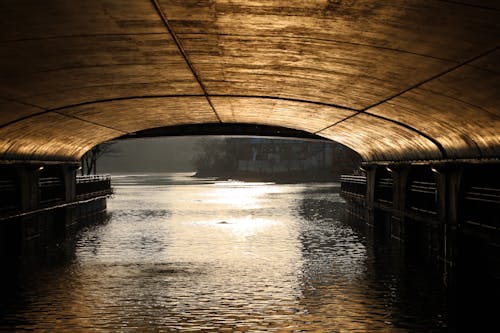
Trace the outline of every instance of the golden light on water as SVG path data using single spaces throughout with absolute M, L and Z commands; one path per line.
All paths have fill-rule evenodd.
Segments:
M 220 204 L 232 206 L 242 209 L 259 208 L 259 205 L 263 205 L 264 195 L 273 193 L 277 193 L 281 192 L 278 190 L 269 183 L 251 183 L 253 184 L 235 181 L 231 181 L 229 182 L 214 184 L 214 190 L 209 195 L 207 202 L 215 204 Z
M 280 210 L 281 216 L 277 218 L 272 218 L 273 208 L 268 201 L 268 196 L 277 195 L 284 190 L 271 184 L 262 183 L 224 182 L 205 187 L 204 192 L 196 194 L 196 198 L 178 198 L 169 197 L 169 209 L 179 212 L 200 210 L 206 212 L 197 216 L 190 213 L 188 220 L 182 213 L 172 217 L 168 227 L 170 243 L 168 254 L 169 260 L 176 258 L 180 261 L 221 261 L 238 265 L 258 258 L 265 261 L 274 260 L 281 271 L 288 271 L 296 269 L 296 264 L 300 265 L 301 257 L 296 218 L 285 211 Z M 271 211 L 271 216 L 259 213 L 264 210 Z M 178 251 L 184 248 L 188 251 Z
M 158 206 L 167 208 L 173 215 L 158 219 L 154 226 L 156 239 L 161 239 L 165 245 L 156 256 L 154 261 L 169 263 L 148 265 L 148 271 L 164 270 L 175 275 L 162 277 L 171 283 L 163 291 L 155 290 L 155 299 L 160 304 L 167 303 L 165 309 L 175 320 L 180 312 L 185 320 L 207 324 L 213 321 L 214 316 L 228 322 L 236 321 L 249 329 L 264 329 L 267 321 L 274 324 L 282 322 L 284 332 L 298 330 L 321 330 L 325 327 L 344 328 L 361 331 L 371 326 L 384 329 L 386 325 L 375 322 L 372 318 L 364 317 L 362 321 L 351 321 L 347 315 L 351 311 L 356 312 L 351 317 L 355 318 L 358 312 L 366 316 L 366 306 L 372 301 L 364 298 L 362 291 L 350 290 L 355 300 L 336 297 L 340 293 L 335 286 L 321 286 L 322 296 L 317 296 L 313 290 L 303 291 L 308 259 L 304 255 L 304 245 L 301 240 L 302 218 L 296 214 L 299 202 L 289 198 L 300 198 L 305 189 L 304 185 L 276 185 L 264 183 L 220 182 L 194 188 L 178 187 L 168 187 L 162 188 Z M 351 254 L 345 254 L 330 264 L 345 272 L 341 285 L 347 284 L 349 279 L 355 280 L 362 270 L 357 268 L 363 260 Z M 135 273 L 127 267 L 121 272 L 126 275 Z M 138 221 L 134 226 L 141 234 L 143 228 Z M 130 197 L 136 196 L 137 192 L 130 188 Z M 176 273 L 172 267 L 180 267 L 182 273 Z M 119 270 L 114 269 L 107 274 L 115 274 Z M 211 311 L 199 310 L 207 306 Z M 128 229 L 127 234 L 136 233 Z

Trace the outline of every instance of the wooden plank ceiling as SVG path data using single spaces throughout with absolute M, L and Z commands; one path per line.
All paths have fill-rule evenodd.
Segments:
M 385 161 L 498 158 L 500 154 L 500 8 L 497 1 L 395 0 L 390 1 L 352 0 L 90 0 L 77 2 L 64 0 L 2 0 L 0 4 L 0 160 L 75 160 L 98 143 L 140 130 L 164 126 L 223 122 L 274 125 L 307 131 L 340 142 L 359 152 L 365 161 Z

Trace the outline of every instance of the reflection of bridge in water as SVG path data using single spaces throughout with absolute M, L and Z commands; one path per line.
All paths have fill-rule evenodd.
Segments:
M 460 235 L 474 235 L 474 246 L 490 254 L 485 265 L 496 267 L 499 224 L 500 186 L 498 178 L 500 148 L 499 61 L 500 8 L 493 1 L 404 1 L 395 5 L 369 1 L 345 2 L 288 2 L 212 1 L 195 3 L 162 0 L 123 2 L 115 0 L 94 0 L 75 5 L 66 1 L 9 1 L 1 5 L 0 146 L 2 209 L 21 214 L 41 209 L 53 198 L 66 203 L 78 200 L 75 176 L 79 158 L 95 145 L 114 138 L 159 135 L 203 134 L 243 134 L 321 137 L 339 142 L 358 152 L 365 162 L 366 178 L 346 179 L 344 193 L 353 207 L 372 224 L 378 221 L 396 238 L 429 249 L 446 265 L 454 264 L 458 252 L 470 252 Z M 37 235 L 44 223 L 15 221 Z

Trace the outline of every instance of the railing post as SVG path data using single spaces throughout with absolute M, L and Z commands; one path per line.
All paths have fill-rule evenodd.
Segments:
M 369 225 L 374 225 L 375 219 L 374 205 L 375 199 L 375 194 L 376 172 L 376 165 L 370 166 L 365 166 L 366 174 L 366 180 L 367 184 L 366 189 L 366 197 L 365 195 L 366 200 L 367 214 L 366 220 Z

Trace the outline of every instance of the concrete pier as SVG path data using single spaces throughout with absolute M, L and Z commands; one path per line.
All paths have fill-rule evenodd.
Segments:
M 492 306 L 500 296 L 500 194 L 500 164 L 496 162 L 486 163 L 392 164 L 370 164 L 364 166 L 365 174 L 361 176 L 342 176 L 341 195 L 346 199 L 348 206 L 347 211 L 371 227 L 373 235 L 394 242 L 397 251 L 402 251 L 409 264 L 423 265 L 439 273 L 450 295 L 450 300 L 457 308 L 457 320 L 463 329 L 474 331 L 482 327 L 490 329 L 496 317 L 496 307 Z
M 63 165 L 47 165 L 24 164 L 20 165 L 0 165 L 0 255 L 13 261 L 21 254 L 35 252 L 59 242 L 82 225 L 104 219 L 106 212 L 106 197 L 112 193 L 109 177 L 76 177 L 77 166 L 71 164 Z
M 405 245 L 405 251 L 416 259 L 433 258 L 445 269 L 453 267 L 470 257 L 471 253 L 479 251 L 488 254 L 491 262 L 482 267 L 491 276 L 500 277 L 498 256 L 491 254 L 497 252 L 500 247 L 500 184 L 499 178 L 500 164 L 495 162 L 485 164 L 463 163 L 415 164 L 370 164 L 364 166 L 365 172 L 363 176 L 342 176 L 342 195 L 348 202 L 348 211 L 354 213 L 376 229 L 382 230 L 389 236 Z

